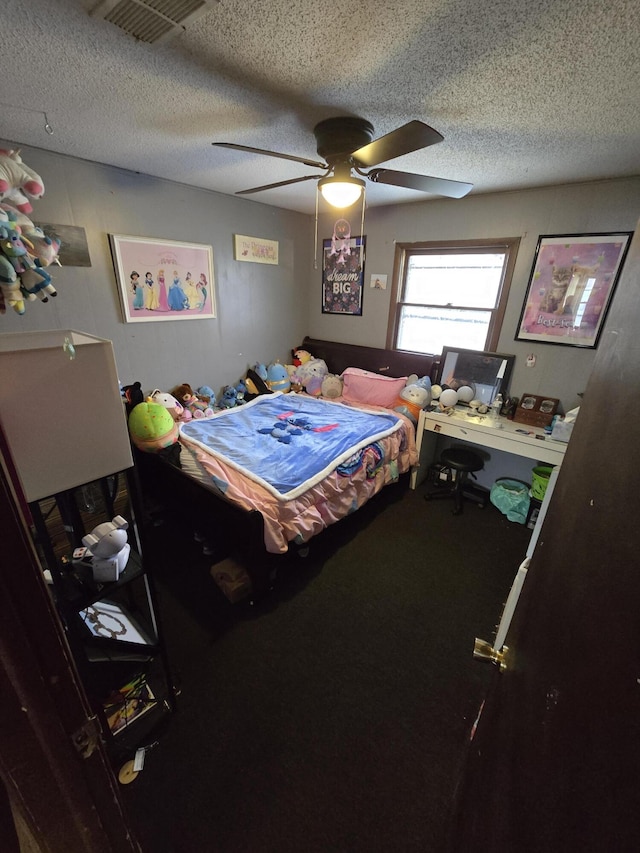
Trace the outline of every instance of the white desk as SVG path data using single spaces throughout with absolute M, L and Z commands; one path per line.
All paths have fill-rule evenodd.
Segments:
M 550 439 L 543 430 L 500 417 L 498 424 L 494 424 L 489 414 L 482 416 L 470 416 L 468 407 L 461 407 L 453 410 L 451 414 L 423 410 L 420 415 L 417 427 L 416 442 L 419 458 L 424 444 L 431 437 L 431 454 L 426 463 L 427 467 L 434 459 L 436 438 L 441 435 L 455 438 L 461 441 L 514 454 L 551 465 L 560 466 L 568 444 Z M 410 487 L 415 490 L 417 483 L 418 465 L 411 472 Z M 421 464 L 425 467 L 425 460 L 421 459 Z

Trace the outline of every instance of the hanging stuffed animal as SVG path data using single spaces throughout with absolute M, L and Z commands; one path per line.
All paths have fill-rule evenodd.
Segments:
M 33 209 L 27 196 L 37 199 L 41 198 L 45 191 L 43 181 L 37 173 L 24 164 L 17 150 L 0 149 L 0 200 L 6 201 L 17 208 L 21 213 L 29 214 Z

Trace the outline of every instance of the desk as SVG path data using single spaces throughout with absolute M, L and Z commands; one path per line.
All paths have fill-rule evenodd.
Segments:
M 470 410 L 465 407 L 455 409 L 449 414 L 424 410 L 420 414 L 416 434 L 416 445 L 419 457 L 424 444 L 431 438 L 430 457 L 426 462 L 427 466 L 434 460 L 436 438 L 441 435 L 455 438 L 468 443 L 503 451 L 555 466 L 560 466 L 568 444 L 550 439 L 543 430 L 500 417 L 497 424 L 492 421 L 490 415 L 478 415 L 470 416 Z M 417 484 L 418 466 L 411 471 L 410 486 L 414 490 Z M 525 434 L 517 430 L 525 431 L 532 434 Z M 545 437 L 540 440 L 537 435 Z

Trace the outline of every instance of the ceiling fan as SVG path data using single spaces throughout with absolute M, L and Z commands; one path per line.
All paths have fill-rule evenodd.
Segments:
M 215 146 L 228 148 L 285 159 L 324 170 L 325 175 L 308 175 L 240 191 L 238 195 L 249 194 L 310 180 L 317 180 L 320 191 L 325 199 L 335 207 L 343 208 L 351 206 L 360 198 L 366 182 L 353 175 L 352 171 L 372 182 L 402 187 L 451 198 L 462 198 L 473 188 L 473 184 L 383 168 L 370 168 L 387 161 L 443 141 L 443 135 L 421 121 L 413 120 L 373 141 L 374 127 L 367 120 L 356 117 L 336 117 L 323 120 L 314 127 L 318 156 L 325 158 L 323 162 L 233 143 L 213 142 Z M 362 170 L 369 167 L 368 173 Z

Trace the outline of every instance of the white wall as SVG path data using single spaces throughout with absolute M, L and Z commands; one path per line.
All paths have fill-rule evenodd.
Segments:
M 313 255 L 313 231 L 310 217 L 260 204 L 22 146 L 22 160 L 41 175 L 45 186 L 44 198 L 33 202 L 32 220 L 85 228 L 93 266 L 50 268 L 59 295 L 46 304 L 29 302 L 22 318 L 11 309 L 0 319 L 0 333 L 72 328 L 112 340 L 121 383 L 141 382 L 145 392 L 157 387 L 169 390 L 176 384 L 209 385 L 217 392 L 225 383 L 235 384 L 256 361 L 290 360 L 290 348 L 298 345 L 307 330 L 307 278 Z M 209 244 L 213 249 L 218 319 L 124 324 L 108 240 L 109 233 Z M 234 261 L 232 235 L 236 233 L 279 241 L 279 266 Z M 0 147 L 19 147 L 4 142 Z
M 408 242 L 520 236 L 521 241 L 498 350 L 516 355 L 516 363 L 511 382 L 511 392 L 519 396 L 526 392 L 558 397 L 565 411 L 580 404 L 578 393 L 584 391 L 596 351 L 556 345 L 514 341 L 539 235 L 591 233 L 602 233 L 621 230 L 633 231 L 640 215 L 640 178 L 551 187 L 515 192 L 471 196 L 461 200 L 434 200 L 367 210 L 364 230 L 367 240 L 367 254 L 365 266 L 365 288 L 362 317 L 323 315 L 321 311 L 321 270 L 316 271 L 310 280 L 309 297 L 308 334 L 314 337 L 380 347 L 385 346 L 391 290 L 374 290 L 369 287 L 370 273 L 386 273 L 391 283 L 396 242 Z M 334 217 L 325 216 L 321 218 L 319 239 L 331 237 Z M 359 233 L 360 212 L 354 208 L 352 233 Z M 533 352 L 537 358 L 536 367 L 525 367 L 526 354 Z

